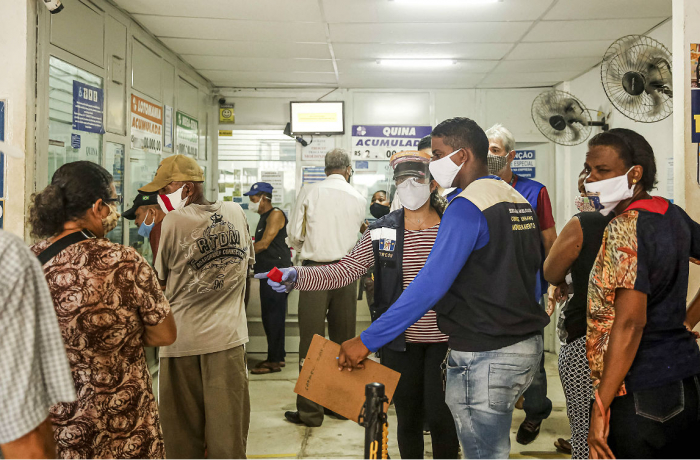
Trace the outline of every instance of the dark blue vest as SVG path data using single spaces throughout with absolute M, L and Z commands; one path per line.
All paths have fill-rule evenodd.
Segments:
M 397 232 L 394 240 L 388 239 L 372 239 L 372 244 L 374 256 L 374 283 L 375 289 L 374 304 L 369 307 L 372 321 L 378 319 L 399 298 L 403 291 L 403 274 L 402 267 L 404 236 L 404 212 L 403 208 L 384 216 L 369 225 L 369 231 L 379 232 L 381 228 L 393 229 Z M 403 333 L 385 346 L 396 351 L 405 351 L 405 334 Z

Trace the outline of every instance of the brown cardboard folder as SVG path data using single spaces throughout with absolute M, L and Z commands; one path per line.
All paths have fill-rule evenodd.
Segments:
M 296 393 L 341 415 L 357 422 L 360 413 L 365 400 L 365 386 L 369 383 L 377 382 L 385 385 L 385 392 L 389 400 L 392 398 L 400 377 L 399 373 L 368 359 L 364 361 L 365 369 L 354 369 L 350 372 L 346 371 L 339 371 L 337 359 L 341 346 L 318 335 L 314 335 L 294 390 Z

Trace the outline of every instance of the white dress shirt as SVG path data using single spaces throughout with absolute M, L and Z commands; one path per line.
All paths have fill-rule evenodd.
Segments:
M 296 201 L 295 207 L 287 228 L 289 244 L 296 250 L 300 251 L 301 259 L 322 262 L 337 261 L 350 252 L 356 243 L 361 226 L 365 219 L 367 200 L 347 182 L 343 175 L 333 174 L 321 182 L 303 186 Z

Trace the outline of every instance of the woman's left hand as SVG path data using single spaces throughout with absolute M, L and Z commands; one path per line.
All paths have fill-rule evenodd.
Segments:
M 592 409 L 588 439 L 591 459 L 616 459 L 607 443 L 609 432 L 609 425 L 606 423 L 605 418 L 597 404 L 594 403 Z

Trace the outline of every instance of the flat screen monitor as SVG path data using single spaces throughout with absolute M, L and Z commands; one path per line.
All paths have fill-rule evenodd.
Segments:
M 329 102 L 290 102 L 291 122 L 291 134 L 344 134 L 344 102 L 327 101 Z

